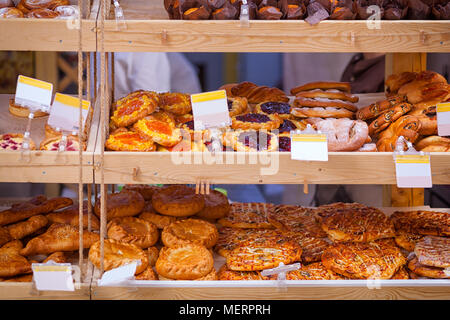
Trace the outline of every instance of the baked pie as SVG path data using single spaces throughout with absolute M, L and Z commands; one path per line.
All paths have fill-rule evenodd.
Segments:
M 394 280 L 403 280 L 410 279 L 409 273 L 408 272 L 405 267 L 406 266 L 402 266 L 392 277 L 391 279 Z
M 159 229 L 163 229 L 167 226 L 176 221 L 177 221 L 177 217 L 171 216 L 162 215 L 157 213 L 152 210 L 147 210 L 143 209 L 145 210 L 139 215 L 139 218 L 150 222 L 154 224 Z
M 205 276 L 211 272 L 214 263 L 212 254 L 206 247 L 195 244 L 189 244 L 185 245 L 168 248 L 170 247 L 163 247 L 161 250 L 157 261 L 155 267 L 158 274 L 166 278 L 180 280 L 194 280 Z
M 151 266 L 149 265 L 144 271 L 140 273 L 135 276 L 135 280 L 158 280 L 158 276 L 157 275 Z
M 67 224 L 55 224 L 57 223 L 51 225 L 45 233 L 34 238 L 29 241 L 24 249 L 20 251 L 20 255 L 28 256 L 36 254 L 48 254 L 59 251 L 74 251 L 79 249 L 79 232 L 78 228 Z M 85 230 L 83 233 L 83 248 L 90 248 L 92 244 L 99 240 L 99 235 Z
M 159 102 L 159 97 L 157 93 L 148 91 L 139 90 L 133 92 L 126 96 L 116 101 L 113 107 L 114 109 L 113 115 L 111 117 L 112 121 L 116 127 L 126 127 L 142 119 L 148 115 L 152 113 L 158 108 Z
M 414 250 L 416 243 L 424 237 L 423 235 L 406 232 L 401 230 L 397 230 L 396 232 L 395 241 L 398 246 L 410 252 L 414 251 Z
M 391 218 L 397 230 L 401 230 L 407 232 L 424 235 L 445 236 L 450 236 L 450 213 L 444 212 L 430 211 L 420 210 L 418 211 L 398 211 L 391 215 Z
M 12 238 L 7 228 L 5 227 L 0 227 L 0 246 L 1 246 L 8 242 L 12 240 Z
M 108 238 L 117 240 L 123 242 L 134 244 L 141 248 L 147 248 L 154 245 L 158 241 L 159 233 L 157 227 L 153 224 L 145 220 L 133 217 L 123 217 L 119 218 L 115 218 L 108 223 L 107 228 L 107 232 Z
M 278 137 L 273 133 L 261 130 L 262 131 L 248 130 L 237 130 L 235 131 L 228 131 L 224 133 L 223 138 L 223 145 L 227 147 L 233 148 L 235 151 L 246 152 L 267 151 L 270 152 L 278 150 Z
M 222 193 L 216 190 L 210 190 L 209 194 L 204 195 L 205 201 L 205 205 L 203 209 L 196 214 L 196 216 L 207 219 L 219 219 L 224 217 L 230 210 L 230 205 L 226 196 Z
M 183 137 L 181 133 L 180 129 L 175 127 L 175 121 L 173 117 L 166 112 L 159 112 L 152 115 L 146 117 L 140 120 L 133 125 L 133 129 L 137 132 L 146 137 L 161 145 L 166 147 L 170 147 L 174 146 L 180 142 Z
M 148 257 L 144 250 L 133 244 L 119 241 L 112 239 L 104 239 L 104 271 L 107 271 L 128 264 L 135 262 L 139 262 L 137 264 L 135 275 L 142 273 L 148 266 Z M 101 264 L 100 247 L 100 241 L 96 241 L 91 247 L 89 251 L 89 259 L 96 268 L 100 269 Z
M 276 114 L 281 118 L 284 119 L 288 119 L 292 117 L 291 112 L 291 107 L 289 103 L 285 102 L 278 102 L 266 101 L 268 102 L 263 102 L 256 105 L 254 111 L 256 113 L 260 113 L 269 115 Z
M 46 215 L 50 223 L 58 223 L 69 224 L 78 228 L 79 224 L 79 205 L 77 204 L 58 212 L 54 212 Z M 87 199 L 83 203 L 83 228 L 88 228 L 89 224 L 88 205 Z M 97 217 L 92 214 L 90 218 L 91 220 L 91 226 L 92 230 L 100 230 L 100 223 Z
M 19 253 L 23 246 L 20 240 L 14 240 L 3 245 L 0 249 L 0 277 L 12 277 L 17 275 L 31 272 L 31 263 L 24 257 Z
M 418 259 L 419 258 L 415 257 L 408 263 L 408 269 L 410 270 L 416 275 L 429 278 L 440 279 L 450 279 L 450 277 L 449 273 L 444 270 L 446 269 L 436 267 L 428 266 L 419 263 Z M 411 278 L 413 278 L 412 275 Z
M 153 246 L 147 249 L 149 264 L 149 266 L 155 266 L 157 260 L 159 256 L 159 250 L 157 247 Z
M 151 207 L 151 202 L 147 202 L 147 201 L 151 201 L 153 195 L 156 191 L 160 190 L 161 187 L 155 185 L 137 184 L 126 184 L 123 186 L 123 190 L 130 190 L 138 192 L 141 194 L 146 202 L 146 206 L 148 203 Z
M 68 261 L 65 252 L 60 251 L 62 252 L 55 252 L 49 255 L 42 263 L 46 263 L 51 260 L 55 262 L 56 263 L 67 263 Z
M 23 238 L 26 236 L 34 233 L 47 225 L 49 221 L 47 217 L 42 215 L 37 215 L 29 218 L 28 220 L 9 225 L 6 227 L 9 233 L 14 240 L 18 240 Z
M 390 239 L 384 239 L 366 243 L 362 242 L 346 242 L 336 243 L 328 247 L 324 252 L 322 256 L 322 262 L 325 267 L 337 273 L 352 279 L 390 279 L 407 261 L 399 249 Z
M 145 205 L 144 199 L 140 193 L 135 191 L 129 190 L 123 190 L 119 193 L 107 194 L 106 209 L 106 216 L 108 221 L 114 218 L 119 217 L 134 216 L 140 213 L 143 209 Z M 101 214 L 100 197 L 96 202 L 94 208 L 94 212 L 99 218 Z
M 233 129 L 250 130 L 250 129 L 255 130 L 272 130 L 277 129 L 280 125 L 282 121 L 278 114 L 249 113 L 245 114 L 239 115 L 232 117 L 232 122 L 231 126 Z
M 162 189 L 154 194 L 152 198 L 153 209 L 162 214 L 177 217 L 182 217 L 194 215 L 204 208 L 205 201 L 202 195 L 196 194 L 193 188 L 183 185 L 173 185 Z
M 274 228 L 274 226 L 269 222 L 267 217 L 274 208 L 273 204 L 263 203 L 242 203 L 236 202 L 231 204 L 231 210 L 225 217 L 218 220 L 219 224 L 225 227 L 240 228 Z
M 6 133 L 8 134 L 4 134 L 0 135 L 0 150 L 6 150 L 10 151 L 12 150 L 14 151 L 21 150 L 24 139 L 23 134 L 13 133 Z M 35 151 L 36 147 L 34 143 L 30 138 L 29 140 L 29 149 Z
M 193 279 L 191 280 L 194 281 L 211 281 L 218 280 L 217 274 L 215 269 L 213 267 L 211 271 L 211 272 L 204 276 L 199 278 Z M 159 280 L 168 281 L 178 281 L 177 279 L 173 279 L 167 278 L 161 275 L 158 275 Z
M 259 271 L 236 271 L 228 269 L 226 264 L 225 264 L 219 269 L 218 276 L 218 280 L 225 280 L 223 281 L 230 280 L 275 280 L 277 279 L 276 275 L 264 276 L 263 277 Z
M 286 280 L 341 280 L 346 279 L 333 271 L 328 269 L 320 262 L 317 262 L 306 265 L 302 265 L 300 269 L 288 272 L 286 275 Z
M 62 137 L 63 136 L 57 136 L 59 137 L 54 137 L 43 140 L 40 144 L 39 150 L 55 151 L 58 151 Z M 66 144 L 65 151 L 79 151 L 80 148 L 79 141 L 78 137 L 71 136 L 67 136 L 66 139 L 67 139 Z M 86 145 L 84 141 L 82 141 L 82 149 L 86 151 Z
M 191 102 L 189 94 L 179 93 L 162 93 L 159 95 L 160 101 L 160 107 L 164 110 L 172 113 L 176 115 L 182 115 L 190 113 L 192 110 Z
M 228 108 L 229 112 L 229 116 L 232 117 L 245 113 L 247 113 L 249 107 L 248 106 L 247 99 L 242 97 L 228 97 L 227 100 Z
M 141 134 L 140 133 L 126 130 L 127 131 L 116 131 L 110 134 L 108 138 L 105 143 L 106 150 L 119 151 L 139 151 L 143 152 L 156 150 L 156 146 L 153 140 L 149 139 Z
M 284 119 L 283 120 L 283 121 L 278 129 L 279 134 L 285 133 L 289 134 L 291 131 L 300 130 L 304 130 L 307 126 L 308 122 L 307 124 L 305 120 Z
M 418 242 L 414 248 L 414 252 L 418 259 L 418 263 L 428 266 L 442 268 L 450 268 L 450 238 L 442 237 L 430 236 L 426 236 Z
M 178 245 L 193 244 L 203 245 L 207 248 L 211 248 L 216 244 L 218 237 L 218 233 L 217 229 L 213 224 L 203 220 L 195 219 L 184 219 L 186 220 L 177 221 L 164 228 L 161 234 L 161 239 L 164 245 L 168 247 L 174 247 Z
M 28 118 L 30 111 L 30 109 L 19 105 L 16 105 L 14 99 L 12 98 L 10 99 L 9 100 L 9 112 L 13 115 L 18 117 L 27 118 Z M 34 111 L 34 118 L 44 117 L 50 115 L 47 113 L 39 110 L 35 110 L 37 111 Z M 2 8 L 0 10 L 9 9 L 16 9 L 14 8 Z M 0 18 L 1 16 L 1 11 L 0 13 Z

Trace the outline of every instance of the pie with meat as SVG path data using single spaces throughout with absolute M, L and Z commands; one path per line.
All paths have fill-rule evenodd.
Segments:
M 396 211 L 391 217 L 391 219 L 394 223 L 396 229 L 412 233 L 424 235 L 445 236 L 450 236 L 450 213 L 433 211 L 420 210 L 416 211 Z
M 228 269 L 226 264 L 225 264 L 219 269 L 218 274 L 218 280 L 224 280 L 222 281 L 231 280 L 276 280 L 276 275 L 264 276 L 263 277 L 259 271 L 236 271 Z
M 122 242 L 131 243 L 141 248 L 147 248 L 154 245 L 158 241 L 159 235 L 157 227 L 153 224 L 145 220 L 133 217 L 122 217 L 118 218 L 115 218 L 108 223 L 107 228 L 107 232 L 108 238 L 117 240 Z
M 205 201 L 205 207 L 195 215 L 202 218 L 211 219 L 218 219 L 222 218 L 229 213 L 230 209 L 230 205 L 226 196 L 222 193 L 216 190 L 210 190 L 209 194 L 204 195 Z
M 14 240 L 3 245 L 0 249 L 0 277 L 12 277 L 21 274 L 27 273 L 31 273 L 31 264 L 25 257 L 20 254 L 20 250 L 21 250 L 23 246 L 20 240 Z
M 111 120 L 116 127 L 125 127 L 129 126 L 148 115 L 152 113 L 158 108 L 159 102 L 159 97 L 157 93 L 143 90 L 139 90 L 133 92 L 126 96 L 116 101 L 116 102 L 113 106 L 114 111 L 112 117 L 111 115 Z
M 145 205 L 144 199 L 140 193 L 135 191 L 129 190 L 123 190 L 118 193 L 106 194 L 106 213 L 107 221 L 117 217 L 134 216 L 140 213 L 143 209 Z M 100 199 L 97 199 L 94 208 L 94 213 L 100 218 L 101 212 Z
M 174 247 L 179 245 L 194 244 L 202 245 L 208 248 L 214 247 L 218 239 L 218 233 L 217 229 L 213 224 L 203 220 L 195 219 L 186 219 L 184 220 L 177 221 L 164 228 L 161 234 L 161 239 L 164 245 L 168 247 Z
M 424 237 L 423 235 L 412 233 L 406 232 L 400 229 L 396 231 L 395 241 L 398 246 L 410 252 L 414 251 L 414 250 L 416 243 Z
M 219 224 L 225 227 L 240 228 L 274 228 L 274 226 L 269 222 L 267 217 L 274 208 L 274 205 L 267 203 L 242 203 L 236 202 L 231 204 L 231 210 L 225 217 L 218 220 Z
M 184 185 L 173 185 L 161 189 L 152 196 L 152 201 L 153 209 L 164 215 L 179 217 L 184 217 L 194 215 L 204 208 L 205 201 L 203 196 L 195 193 L 195 189 Z

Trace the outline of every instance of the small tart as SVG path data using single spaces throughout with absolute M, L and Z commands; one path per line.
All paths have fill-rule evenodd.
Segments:
M 260 272 L 258 271 L 238 271 L 230 270 L 225 263 L 219 270 L 218 275 L 218 280 L 226 281 L 229 280 L 275 280 L 277 279 L 276 275 L 266 276 L 262 276 Z
M 183 115 L 191 112 L 192 108 L 189 94 L 179 93 L 162 93 L 159 95 L 160 101 L 160 106 L 163 110 L 168 111 L 176 115 Z
M 427 266 L 419 263 L 418 257 L 414 257 L 408 264 L 408 269 L 412 271 L 414 274 L 425 277 L 437 279 L 450 279 L 450 274 L 446 273 L 445 269 L 436 267 Z
M 279 117 L 283 119 L 287 119 L 292 118 L 291 111 L 290 113 L 291 107 L 289 103 L 281 102 L 276 102 L 268 101 L 266 102 L 260 103 L 255 106 L 254 111 L 255 113 L 270 114 L 268 115 L 274 114 L 278 114 Z
M 280 125 L 282 121 L 278 114 L 273 114 L 251 113 L 246 113 L 248 114 L 239 115 L 232 117 L 232 122 L 231 127 L 234 129 L 238 129 L 247 130 L 251 129 L 256 130 L 270 130 L 277 129 Z
M 293 107 L 291 112 L 295 117 L 304 118 L 352 118 L 355 113 L 344 108 L 328 107 Z
M 205 276 L 210 273 L 213 268 L 213 257 L 210 251 L 204 246 L 193 244 L 187 244 L 189 245 L 177 246 L 172 248 L 164 247 L 161 250 L 155 266 L 157 273 L 167 278 L 181 280 L 194 280 Z
M 312 99 L 316 98 L 320 98 L 333 99 L 351 102 L 351 103 L 355 103 L 359 101 L 359 97 L 356 96 L 349 93 L 340 91 L 335 89 L 325 90 L 317 89 L 313 89 L 315 90 L 302 91 L 296 94 L 296 97 L 300 97 Z
M 6 133 L 8 134 L 4 134 L 0 135 L 0 150 L 17 151 L 22 149 L 23 140 L 23 134 L 15 133 Z M 36 148 L 35 144 L 33 140 L 29 139 L 30 150 L 35 150 Z
M 148 116 L 140 120 L 133 125 L 133 129 L 137 132 L 159 144 L 163 146 L 170 147 L 174 146 L 182 140 L 182 136 L 179 128 L 175 128 L 175 122 L 174 118 L 170 115 L 163 112 L 156 113 L 158 114 Z
M 145 205 L 145 202 L 141 194 L 135 191 L 129 190 L 123 190 L 119 193 L 107 194 L 106 209 L 106 215 L 108 221 L 114 218 L 119 217 L 134 216 L 140 213 L 143 209 Z M 94 209 L 94 213 L 100 218 L 100 198 L 95 204 Z
M 60 142 L 61 142 L 62 136 L 58 136 L 58 137 L 49 138 L 44 140 L 40 143 L 40 150 L 54 151 L 58 151 Z M 79 146 L 79 141 L 78 137 L 68 136 L 67 137 L 65 151 L 78 151 L 80 147 Z M 82 144 L 82 149 L 86 151 L 86 145 L 83 141 Z
M 112 239 L 104 239 L 104 270 L 107 271 L 139 260 L 141 262 L 137 265 L 135 274 L 140 274 L 148 267 L 148 255 L 140 248 L 136 245 L 119 241 Z M 96 268 L 100 268 L 101 259 L 100 252 L 100 241 L 96 241 L 91 247 L 89 251 L 89 259 Z
M 154 151 L 156 150 L 156 146 L 153 140 L 147 138 L 137 132 L 129 131 L 124 132 L 120 132 L 111 134 L 105 142 L 105 146 L 107 150 L 120 151 L 139 151 L 143 152 Z
M 191 279 L 194 281 L 211 281 L 218 280 L 218 278 L 216 270 L 213 268 L 210 273 L 209 273 L 205 276 L 195 279 Z M 179 280 L 167 278 L 161 275 L 158 275 L 159 280 L 166 281 L 179 281 Z
M 210 190 L 209 194 L 204 195 L 205 201 L 205 205 L 203 209 L 196 214 L 196 216 L 207 219 L 219 219 L 224 217 L 230 210 L 230 205 L 226 196 L 222 193 L 218 191 L 214 190 Z
M 196 194 L 194 189 L 184 185 L 174 185 L 162 189 L 154 194 L 152 198 L 153 209 L 162 214 L 171 216 L 182 217 L 194 215 L 204 208 L 204 199 L 202 195 Z
M 289 272 L 286 275 L 286 280 L 341 280 L 346 279 L 333 271 L 328 269 L 320 262 L 316 262 L 307 265 L 303 265 L 300 269 Z
M 149 266 L 155 266 L 157 260 L 159 256 L 159 250 L 157 247 L 153 246 L 151 248 L 150 246 L 147 250 L 149 262 Z
M 28 118 L 30 111 L 30 109 L 15 104 L 14 99 L 10 98 L 12 99 L 9 99 L 9 112 L 13 115 L 18 117 L 27 118 Z M 48 113 L 38 110 L 34 112 L 34 118 L 42 117 L 50 115 Z
M 157 275 L 151 266 L 149 265 L 143 272 L 138 274 L 135 276 L 135 280 L 158 280 L 158 276 Z
M 227 99 L 229 114 L 230 118 L 247 112 L 248 108 L 248 103 L 246 98 L 242 97 L 228 97 Z
M 267 216 L 274 206 L 268 203 L 240 203 L 236 202 L 231 204 L 231 210 L 225 217 L 218 220 L 219 224 L 225 227 L 240 228 L 264 228 L 273 229 L 274 227 L 268 220 Z
M 133 217 L 122 217 L 120 218 L 115 218 L 109 222 L 107 227 L 108 231 L 107 232 L 108 238 L 114 239 L 120 241 L 134 244 L 141 248 L 147 248 L 153 245 L 157 242 L 159 235 L 157 227 L 153 224 L 145 220 Z
M 217 229 L 213 224 L 203 220 L 197 219 L 187 219 L 185 220 L 177 221 L 164 228 L 161 234 L 161 239 L 164 245 L 168 247 L 174 247 L 178 245 L 193 244 L 203 245 L 207 248 L 213 247 L 216 243 L 218 239 L 218 233 Z
M 234 131 L 228 131 L 224 133 L 223 138 L 223 144 L 228 147 L 232 148 L 236 151 L 244 152 L 269 151 L 269 152 L 278 150 L 278 139 L 276 135 L 272 133 L 263 130 L 259 131 L 251 130 L 238 130 Z
M 114 111 L 111 117 L 112 122 L 114 123 L 116 127 L 125 127 L 131 125 L 139 120 L 152 113 L 158 108 L 159 98 L 157 93 L 148 91 L 139 90 L 133 92 L 126 96 L 116 101 L 117 102 L 113 105 Z

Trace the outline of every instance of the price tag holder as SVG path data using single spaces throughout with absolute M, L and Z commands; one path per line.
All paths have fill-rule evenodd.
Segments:
M 137 265 L 141 263 L 140 261 L 136 261 L 131 263 L 105 272 L 102 277 L 98 282 L 99 287 L 100 286 L 105 286 L 124 281 L 133 279 L 136 271 Z
M 19 75 L 16 88 L 15 100 L 15 104 L 27 108 L 33 112 L 40 110 L 47 112 L 50 108 L 52 98 L 53 90 L 53 85 L 50 83 L 32 78 L 21 75 Z
M 447 103 L 441 103 L 437 104 L 436 109 L 437 115 L 437 119 L 438 135 L 441 136 L 449 136 L 450 134 L 450 102 L 445 102 Z
M 70 263 L 54 263 L 53 261 L 49 261 L 49 263 L 43 264 L 32 263 L 33 279 L 37 290 L 58 291 L 75 291 L 74 284 L 72 273 L 72 267 Z
M 74 132 L 78 133 L 79 129 L 79 98 L 59 93 L 56 93 L 55 96 L 48 121 L 48 124 L 52 127 L 60 129 L 71 133 Z M 82 123 L 84 127 L 86 121 L 90 106 L 90 102 L 86 100 L 82 100 Z
M 212 128 L 217 128 L 224 127 L 231 124 L 231 120 L 229 114 L 227 99 L 225 90 L 214 91 L 196 94 L 191 94 L 191 101 L 194 119 L 194 129 L 197 131 Z
M 430 162 L 430 154 L 418 154 L 399 154 L 395 155 L 396 178 L 397 182 L 397 186 L 401 188 L 428 188 L 432 187 L 431 169 Z
M 295 160 L 312 161 L 328 161 L 328 152 L 327 137 L 325 134 L 317 133 L 304 134 L 300 133 L 291 133 L 291 159 Z

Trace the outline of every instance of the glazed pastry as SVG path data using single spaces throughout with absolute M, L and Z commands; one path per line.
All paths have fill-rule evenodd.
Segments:
M 351 89 L 350 83 L 344 82 L 324 82 L 320 81 L 322 82 L 313 82 L 293 88 L 290 91 L 292 95 L 296 95 L 300 92 L 304 91 L 308 91 L 316 89 L 327 90 L 331 90 L 333 89 L 350 93 Z
M 50 223 L 58 223 L 69 224 L 75 227 L 79 227 L 79 204 L 74 205 L 61 211 L 48 214 L 46 216 Z M 88 206 L 87 199 L 83 203 L 83 228 L 88 228 L 89 218 L 87 204 Z M 100 230 L 100 223 L 97 217 L 93 213 L 91 216 L 91 226 L 92 230 Z
M 158 280 L 158 276 L 157 275 L 151 266 L 148 266 L 143 272 L 138 274 L 135 276 L 135 280 Z
M 164 215 L 179 217 L 191 216 L 197 213 L 204 208 L 204 199 L 202 195 L 196 194 L 194 189 L 184 185 L 174 185 L 162 189 L 154 194 L 152 198 L 152 203 L 154 210 Z
M 141 119 L 154 112 L 158 108 L 159 102 L 159 97 L 157 93 L 149 91 L 138 90 L 133 92 L 126 96 L 116 101 L 113 106 L 114 110 L 111 120 L 116 127 L 125 127 L 131 125 Z
M 324 251 L 330 244 L 330 240 L 326 238 L 318 238 L 305 236 L 300 233 L 291 233 L 283 233 L 284 236 L 289 238 L 297 242 L 302 249 L 301 260 L 304 263 L 308 263 L 321 261 L 321 258 Z
M 283 91 L 277 88 L 272 88 L 265 86 L 257 86 L 256 84 L 249 82 L 243 82 L 233 86 L 230 90 L 233 97 L 245 97 L 248 101 L 248 103 L 253 103 L 255 104 L 267 101 L 282 102 L 287 102 L 290 100 Z
M 6 243 L 12 240 L 13 240 L 7 228 L 5 227 L 0 227 L 0 246 L 2 246 Z
M 45 216 L 41 215 L 37 215 L 29 218 L 28 220 L 7 226 L 8 231 L 12 238 L 12 239 L 17 240 L 24 238 L 26 236 L 34 233 L 47 225 L 49 221 Z
M 58 151 L 62 136 L 58 136 L 58 137 L 49 138 L 44 140 L 40 143 L 40 150 L 53 151 Z M 78 151 L 80 148 L 79 141 L 78 137 L 71 136 L 67 136 L 65 151 Z M 82 148 L 85 152 L 86 148 L 86 145 L 84 141 L 82 143 Z
M 145 207 L 143 211 L 139 216 L 139 218 L 150 222 L 155 225 L 159 229 L 163 229 L 167 226 L 176 221 L 177 221 L 177 218 L 173 216 L 162 215 L 157 213 L 152 209 L 146 208 Z
M 430 278 L 439 279 L 450 279 L 450 275 L 442 268 L 433 267 L 424 265 L 419 263 L 419 262 L 416 256 L 415 258 L 408 262 L 408 269 L 410 270 L 415 274 L 419 276 Z
M 446 80 L 443 76 L 435 72 L 431 71 L 424 71 L 419 73 L 415 79 L 399 88 L 398 93 L 402 95 L 406 96 L 409 103 L 418 103 L 422 101 L 426 101 L 438 98 L 443 99 L 440 101 L 445 101 L 449 97 L 450 93 L 449 90 L 450 90 Z
M 12 277 L 21 274 L 27 273 L 31 273 L 31 265 L 29 261 L 19 253 L 23 246 L 20 240 L 14 240 L 3 245 L 0 249 L 0 277 Z
M 324 107 L 293 107 L 291 111 L 292 115 L 299 118 L 352 118 L 354 114 L 353 112 L 348 110 L 344 108 Z
M 236 151 L 245 152 L 268 151 L 269 152 L 278 150 L 278 137 L 274 134 L 263 130 L 259 131 L 249 130 L 237 130 L 235 131 L 228 131 L 224 133 L 223 140 L 223 144 L 228 147 L 232 148 Z
M 368 135 L 368 127 L 366 123 L 360 120 L 338 119 L 327 119 L 317 123 L 317 130 L 319 130 L 327 135 L 328 151 L 355 151 L 362 147 L 367 139 Z
M 231 127 L 234 129 L 249 130 L 270 130 L 277 129 L 280 125 L 282 121 L 278 114 L 273 114 L 251 113 L 240 115 L 232 117 L 232 123 Z
M 9 7 L 14 7 L 15 5 L 13 1 L 11 0 L 0 0 L 0 8 Z
M 396 144 L 399 136 L 403 136 L 407 140 L 413 143 L 417 140 L 421 126 L 421 124 L 418 118 L 413 116 L 405 115 L 398 119 L 393 123 L 385 130 L 380 133 L 378 139 L 377 143 L 377 147 L 378 151 L 385 152 L 393 152 L 396 148 Z
M 28 256 L 36 254 L 48 254 L 59 251 L 74 251 L 79 249 L 79 232 L 78 228 L 65 224 L 52 224 L 45 233 L 30 240 L 27 244 L 25 248 L 20 251 L 20 255 Z M 90 248 L 92 244 L 99 240 L 99 235 L 85 230 L 83 233 L 83 248 Z
M 78 6 L 74 5 L 61 5 L 56 7 L 55 7 L 54 11 L 59 14 L 58 18 L 61 19 L 76 19 L 79 17 L 79 13 Z
M 155 225 L 145 220 L 133 217 L 123 217 L 119 218 L 115 218 L 108 223 L 107 228 L 107 232 L 108 238 L 117 240 L 122 242 L 131 243 L 141 248 L 147 248 L 154 245 L 157 241 L 159 237 L 159 233 Z
M 159 106 L 164 110 L 172 113 L 176 115 L 182 115 L 190 113 L 192 110 L 191 102 L 189 94 L 177 93 L 163 93 L 159 95 L 160 101 Z
M 23 118 L 28 118 L 30 111 L 31 110 L 27 108 L 19 105 L 16 105 L 13 98 L 9 99 L 9 111 L 12 115 Z M 38 110 L 34 112 L 34 118 L 44 117 L 49 115 L 48 113 Z M 0 10 L 0 14 L 1 16 L 1 12 Z
M 131 263 L 138 261 L 135 274 L 139 274 L 145 271 L 148 266 L 148 257 L 144 250 L 133 244 L 123 242 L 112 239 L 104 239 L 104 270 L 107 271 Z M 100 249 L 100 241 L 96 241 L 90 248 L 89 253 L 89 259 L 96 268 L 100 269 L 101 262 Z
M 218 233 L 217 229 L 213 224 L 203 220 L 195 219 L 184 219 L 186 220 L 177 221 L 164 228 L 161 234 L 161 240 L 166 247 L 174 247 L 179 245 L 194 244 L 202 245 L 207 248 L 211 248 L 216 244 L 218 237 Z
M 444 212 L 421 210 L 415 211 L 397 211 L 392 214 L 391 219 L 394 223 L 396 230 L 411 233 L 423 235 L 444 236 L 450 236 L 450 213 Z
M 414 250 L 416 243 L 424 237 L 423 235 L 412 233 L 406 232 L 400 229 L 396 231 L 395 241 L 398 246 L 410 252 L 414 251 Z
M 157 247 L 153 246 L 154 247 L 149 247 L 147 250 L 149 262 L 149 266 L 155 266 L 157 260 L 159 256 L 159 251 Z
M 145 201 L 141 194 L 135 191 L 129 190 L 123 190 L 119 193 L 107 194 L 106 205 L 106 217 L 108 221 L 114 218 L 121 217 L 135 216 L 140 213 L 143 209 L 145 205 Z M 100 197 L 96 202 L 94 208 L 94 212 L 99 218 L 101 213 L 100 210 Z
M 405 267 L 406 266 L 403 266 L 393 275 L 391 279 L 394 280 L 403 280 L 410 279 L 409 274 Z
M 45 139 L 53 138 L 57 137 L 61 137 L 62 136 L 62 132 L 60 131 L 58 131 L 49 125 L 47 124 L 45 124 Z M 77 135 L 70 135 L 71 137 L 76 138 L 77 138 Z
M 12 151 L 17 151 L 22 149 L 23 140 L 23 134 L 13 133 L 8 133 L 6 134 L 1 134 L 0 137 L 0 152 L 1 150 Z M 35 146 L 34 142 L 30 139 L 29 140 L 29 149 L 31 150 L 35 150 Z
M 305 120 L 304 120 L 284 119 L 282 123 L 278 129 L 278 131 L 280 134 L 285 133 L 290 133 L 290 131 L 300 130 L 304 130 L 307 126 L 307 124 Z
M 274 208 L 273 204 L 265 203 L 243 203 L 235 202 L 231 204 L 231 210 L 225 217 L 218 220 L 219 224 L 225 227 L 240 228 L 274 228 L 274 226 L 268 221 L 267 217 Z
M 396 95 L 384 100 L 378 101 L 368 106 L 364 107 L 360 109 L 356 112 L 356 118 L 360 120 L 366 120 L 374 118 L 380 115 L 385 112 L 389 109 L 405 101 L 405 97 L 398 95 Z
M 213 268 L 213 257 L 210 251 L 204 246 L 192 244 L 187 244 L 187 245 L 172 247 L 173 248 L 163 247 L 161 250 L 157 261 L 155 267 L 158 274 L 170 279 L 185 280 L 191 280 L 203 277 L 210 273 Z
M 255 106 L 254 112 L 257 113 L 261 113 L 269 115 L 273 114 L 277 114 L 280 118 L 284 119 L 288 119 L 292 117 L 290 112 L 291 108 L 292 107 L 288 104 L 290 103 L 278 102 L 272 102 L 268 101 L 270 102 L 264 102 L 259 104 Z
M 347 101 L 335 99 L 321 98 L 307 98 L 297 95 L 294 101 L 293 105 L 297 108 L 308 107 L 312 108 L 319 107 L 328 108 L 326 107 L 337 108 L 344 108 L 352 112 L 357 112 L 357 107 L 352 103 Z
M 230 205 L 226 196 L 222 193 L 216 190 L 210 190 L 209 194 L 204 195 L 205 201 L 205 207 L 195 215 L 199 217 L 207 219 L 219 219 L 225 216 L 230 210 Z
M 66 263 L 68 262 L 67 259 L 65 252 L 59 251 L 61 252 L 55 252 L 49 255 L 42 263 L 46 263 L 51 260 L 55 262 L 56 263 Z
M 229 112 L 229 116 L 232 117 L 242 114 L 247 112 L 248 108 L 248 106 L 247 99 L 243 97 L 228 97 L 227 100 L 228 108 Z
M 126 130 L 126 131 L 121 130 L 119 131 L 116 130 L 115 132 L 111 133 L 105 143 L 105 147 L 107 150 L 120 151 L 135 151 L 148 152 L 156 150 L 156 146 L 153 140 L 149 139 L 141 134 L 140 133 Z
M 398 90 L 404 85 L 416 79 L 418 74 L 415 72 L 403 72 L 401 73 L 393 74 L 389 76 L 386 80 L 385 84 L 386 86 L 386 90 L 389 95 L 392 95 L 397 94 Z
M 418 241 L 414 249 L 414 252 L 417 257 L 420 264 L 433 267 L 444 268 L 450 268 L 450 238 L 444 237 L 426 236 Z
M 227 268 L 226 264 L 225 264 L 219 269 L 218 276 L 218 280 L 272 280 L 276 280 L 276 276 L 275 275 L 267 276 L 267 277 L 260 275 L 262 274 L 258 271 L 234 271 Z
M 371 136 L 375 135 L 384 130 L 392 123 L 405 114 L 411 110 L 412 105 L 408 103 L 401 103 L 394 106 L 385 112 L 381 114 L 378 118 L 370 123 L 369 128 L 369 135 Z
M 183 139 L 180 129 L 175 127 L 175 119 L 169 114 L 165 112 L 160 112 L 146 117 L 140 120 L 133 125 L 133 129 L 140 134 L 145 137 L 152 140 L 157 143 L 163 146 L 168 147 L 172 147 L 178 144 Z
M 321 262 L 317 262 L 306 265 L 303 265 L 300 269 L 293 271 L 288 272 L 286 275 L 286 280 L 341 280 L 345 279 L 345 278 L 336 273 L 331 270 L 327 269 Z
M 142 195 L 145 201 L 150 201 L 151 201 L 152 197 L 155 192 L 159 191 L 161 187 L 151 185 L 141 184 L 126 184 L 123 186 L 123 190 L 130 190 L 138 192 Z M 150 205 L 151 207 L 151 203 L 149 203 Z M 147 206 L 147 202 L 146 203 Z
M 420 122 L 421 124 L 420 128 L 419 133 L 422 136 L 428 136 L 437 135 L 438 131 L 437 124 L 437 116 L 435 115 L 419 115 L 421 116 L 416 116 Z
M 415 147 L 418 151 L 431 152 L 450 152 L 450 138 L 442 137 L 434 135 L 435 136 L 430 136 L 422 139 L 419 141 L 415 143 Z
M 32 10 L 39 9 L 47 9 L 52 10 L 56 8 L 58 6 L 65 5 L 69 5 L 69 0 L 21 0 L 17 6 L 17 8 L 21 10 L 25 14 Z
M 359 97 L 356 96 L 349 93 L 340 91 L 341 90 L 333 89 L 325 90 L 317 89 L 313 89 L 315 90 L 301 91 L 296 94 L 296 97 L 300 97 L 310 99 L 322 98 L 327 99 L 346 101 L 353 103 L 355 103 L 359 101 Z
M 26 14 L 26 18 L 36 18 L 41 19 L 39 18 L 49 19 L 53 19 L 59 16 L 59 13 L 49 9 L 43 8 L 39 9 L 34 9 L 29 12 Z
M 5 8 L 0 8 L 0 19 L 5 18 L 23 18 L 24 16 L 23 12 L 20 10 L 16 8 L 12 7 L 3 7 Z
M 5 280 L 2 281 L 6 282 L 32 282 L 33 278 L 33 275 L 31 274 L 25 274 L 27 275 L 22 275 L 9 278 Z

